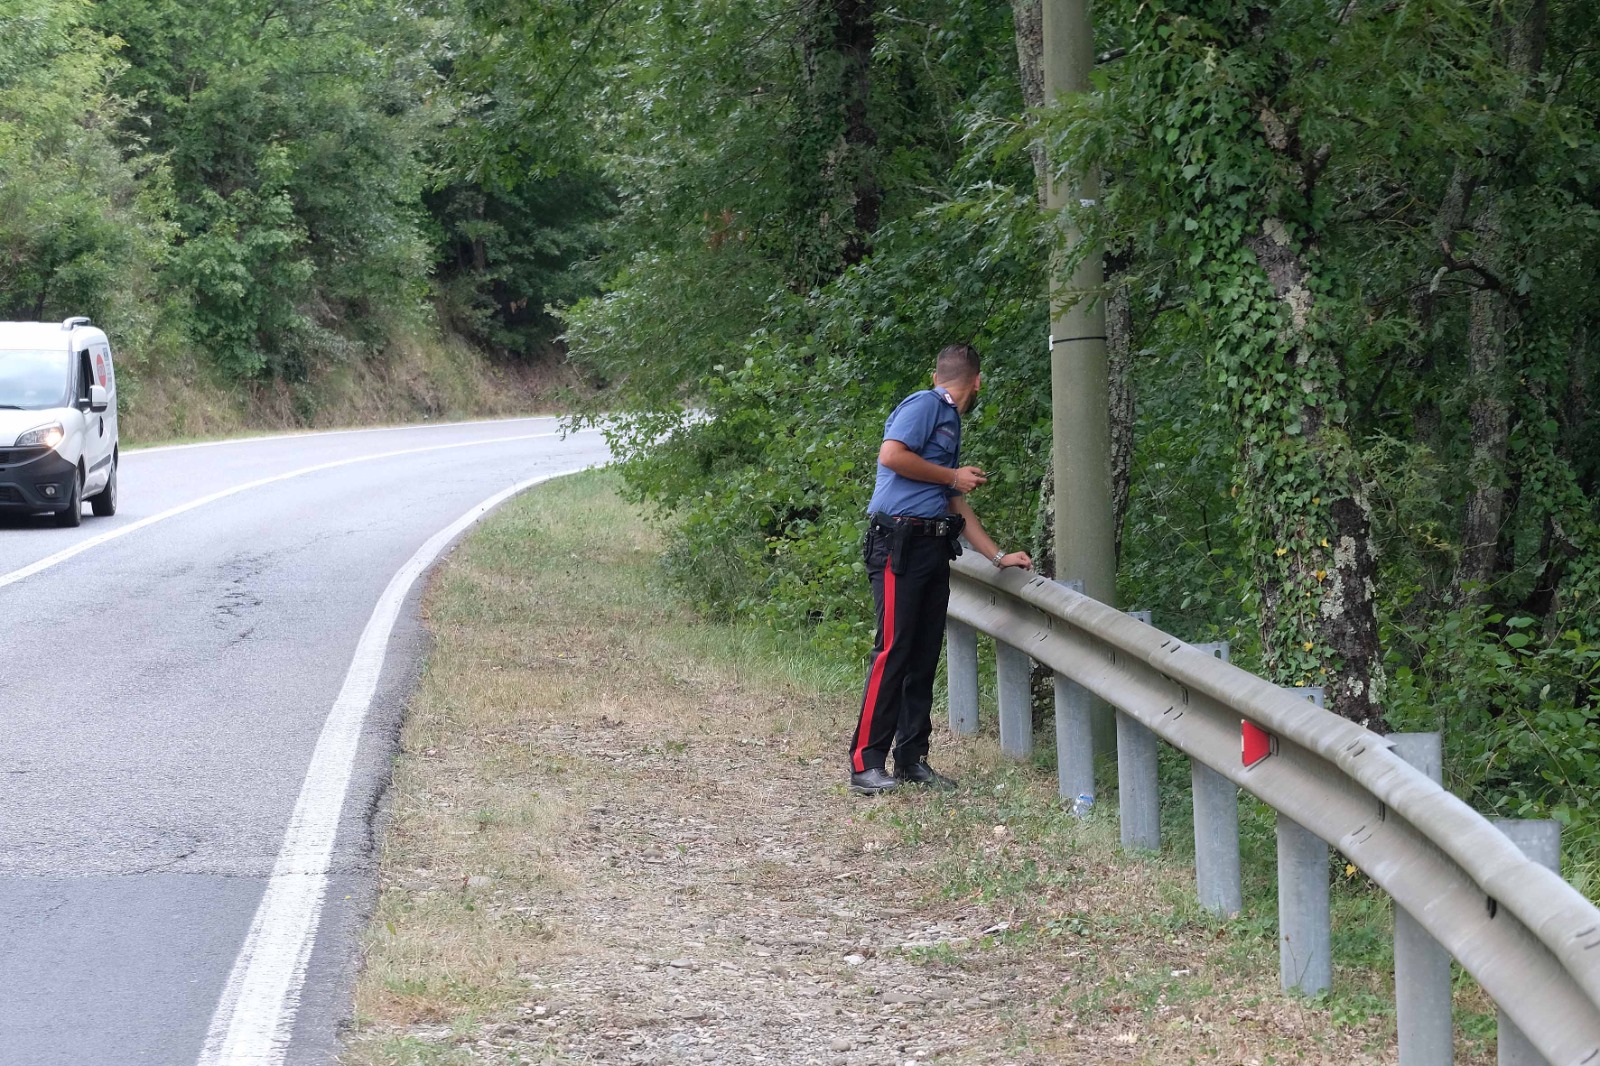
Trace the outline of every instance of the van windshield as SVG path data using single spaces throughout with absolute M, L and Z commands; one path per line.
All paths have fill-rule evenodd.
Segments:
M 66 406 L 71 376 L 70 354 L 63 350 L 0 350 L 0 408 L 37 410 Z

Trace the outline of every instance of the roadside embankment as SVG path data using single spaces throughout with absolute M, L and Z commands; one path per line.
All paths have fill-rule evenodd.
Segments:
M 316 367 L 303 381 L 240 382 L 226 379 L 198 358 L 147 364 L 132 356 L 122 368 L 122 437 L 127 447 L 280 430 L 345 428 L 557 412 L 563 408 L 565 393 L 584 389 L 577 375 L 555 357 L 549 362 L 513 364 L 495 362 L 457 335 L 434 335 L 392 341 L 379 356 Z
M 1111 816 L 1078 821 L 1061 812 L 1050 775 L 1001 761 L 992 738 L 935 737 L 934 765 L 961 778 L 962 790 L 859 800 L 844 792 L 843 746 L 858 699 L 856 673 L 816 659 L 790 638 L 698 621 L 660 587 L 656 567 L 661 541 L 619 497 L 613 475 L 595 472 L 543 485 L 487 521 L 438 573 L 424 607 L 436 643 L 404 729 L 383 836 L 379 897 L 342 1061 L 348 1064 L 586 1063 L 783 1064 L 1305 1063 L 1350 1065 L 1394 1062 L 1392 1008 L 1381 966 L 1340 968 L 1336 997 L 1308 1004 L 1279 995 L 1270 900 L 1225 923 L 1198 911 L 1182 854 L 1140 860 L 1122 856 Z M 1463 1039 L 1457 1061 L 1486 1064 L 1492 1056 L 1481 1038 Z M 1384 917 L 1358 898 L 1372 928 Z

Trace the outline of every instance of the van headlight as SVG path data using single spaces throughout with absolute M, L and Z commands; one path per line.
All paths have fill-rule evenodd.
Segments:
M 19 447 L 41 446 L 54 449 L 64 438 L 64 430 L 62 425 L 58 422 L 36 428 L 20 435 L 16 440 L 14 447 Z

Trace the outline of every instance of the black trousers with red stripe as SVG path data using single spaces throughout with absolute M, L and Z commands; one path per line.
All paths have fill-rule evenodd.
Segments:
M 949 593 L 950 547 L 945 537 L 913 536 L 904 538 L 903 559 L 898 569 L 891 564 L 892 534 L 874 525 L 866 537 L 864 555 L 876 605 L 877 630 L 858 724 L 851 745 L 852 771 L 883 768 L 892 749 L 897 767 L 908 767 L 927 756 L 930 736 L 933 688 L 944 636 Z

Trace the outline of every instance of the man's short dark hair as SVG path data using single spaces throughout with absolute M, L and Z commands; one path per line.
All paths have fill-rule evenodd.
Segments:
M 975 346 L 969 343 L 956 343 L 945 346 L 938 354 L 935 371 L 936 376 L 940 381 L 955 382 L 965 382 L 973 380 L 981 370 L 980 355 Z

